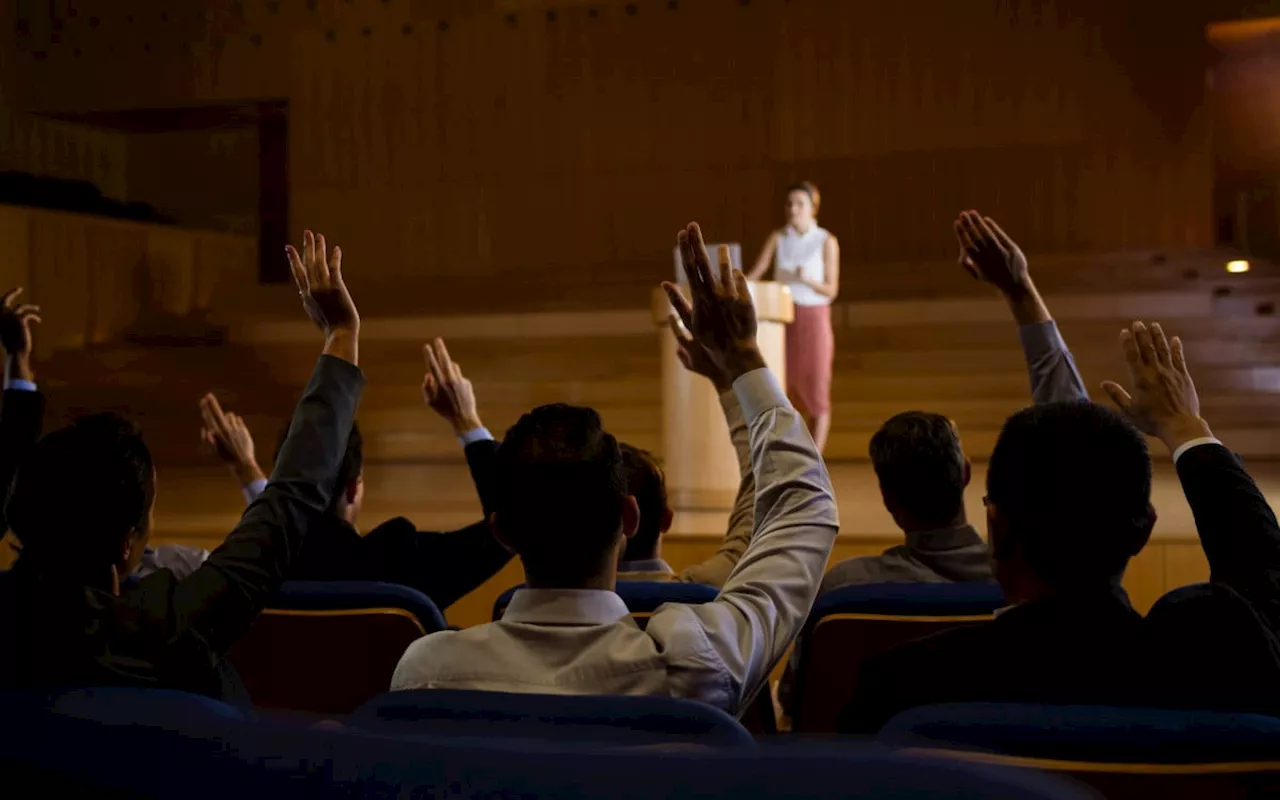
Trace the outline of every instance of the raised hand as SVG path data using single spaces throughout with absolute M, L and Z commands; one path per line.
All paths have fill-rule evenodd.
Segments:
M 989 283 L 1007 295 L 1025 292 L 1029 286 L 1028 263 L 1025 255 L 1018 246 L 1000 227 L 993 218 L 981 216 L 977 211 L 965 211 L 954 223 L 955 233 L 960 246 L 960 265 L 976 279 Z
M 677 234 L 677 241 L 692 299 L 686 299 L 674 283 L 664 282 L 662 286 L 681 321 L 692 337 L 705 351 L 709 359 L 723 372 L 730 383 L 747 372 L 766 366 L 756 342 L 757 320 L 745 277 L 742 272 L 731 268 L 727 246 L 718 251 L 719 275 L 713 272 L 701 230 L 697 223 L 691 223 Z
M 337 246 L 329 253 L 324 235 L 317 235 L 308 230 L 304 234 L 301 253 L 290 244 L 285 247 L 295 283 L 307 314 L 324 333 L 327 339 L 336 336 L 354 339 L 359 330 L 359 315 L 345 284 L 341 268 L 342 252 Z M 354 357 L 354 346 L 350 351 Z
M 668 319 L 670 329 L 676 342 L 677 356 L 682 365 L 689 371 L 709 379 L 719 393 L 724 393 L 732 387 L 732 382 L 721 367 L 714 361 L 704 347 L 688 334 L 677 316 L 673 315 Z
M 1129 370 L 1132 394 L 1116 382 L 1106 381 L 1101 386 L 1129 420 L 1142 432 L 1161 439 L 1172 451 L 1188 440 L 1212 435 L 1206 422 L 1199 417 L 1200 405 L 1198 395 L 1187 367 L 1182 342 L 1176 335 L 1170 343 L 1158 322 L 1149 327 L 1140 321 L 1135 321 L 1131 328 L 1121 331 L 1120 340 Z
M 214 449 L 219 457 L 237 476 L 243 485 L 266 478 L 256 461 L 255 445 L 251 433 L 241 417 L 233 413 L 225 413 L 214 394 L 207 394 L 200 400 L 200 408 L 203 421 L 201 439 L 204 444 Z
M 443 339 L 437 337 L 432 344 L 424 344 L 423 349 L 427 367 L 422 386 L 422 394 L 426 404 L 452 425 L 458 435 L 484 427 L 477 411 L 477 405 L 471 381 L 464 376 L 458 364 L 451 359 Z
M 21 286 L 5 292 L 0 298 L 0 344 L 6 352 L 5 376 L 12 379 L 33 380 L 30 364 L 30 354 L 32 346 L 32 326 L 41 322 L 40 307 L 36 305 L 18 303 L 17 299 L 23 291 Z

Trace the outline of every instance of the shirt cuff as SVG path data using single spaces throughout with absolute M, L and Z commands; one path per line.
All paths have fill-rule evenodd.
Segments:
M 469 430 L 463 433 L 459 436 L 459 440 L 463 447 L 479 442 L 486 441 L 493 441 L 494 438 L 487 428 L 482 427 Z
M 766 367 L 753 370 L 742 375 L 734 382 L 733 386 L 745 419 L 750 422 L 769 409 L 780 407 L 789 408 L 790 404 L 776 377 L 772 371 Z
M 1024 352 L 1034 357 L 1038 357 L 1050 352 L 1066 350 L 1066 345 L 1054 320 L 1048 320 L 1044 322 L 1019 326 L 1019 336 Z
M 11 390 L 31 392 L 37 391 L 37 386 L 35 382 L 22 379 L 7 379 L 4 384 L 4 390 Z
M 257 479 L 242 487 L 243 492 L 247 503 L 251 503 L 259 497 L 267 486 L 268 481 L 264 479 Z
M 1212 437 L 1199 437 L 1185 442 L 1175 449 L 1173 456 L 1173 462 L 1176 464 L 1183 454 L 1196 447 L 1209 444 L 1213 444 L 1222 445 L 1219 439 Z

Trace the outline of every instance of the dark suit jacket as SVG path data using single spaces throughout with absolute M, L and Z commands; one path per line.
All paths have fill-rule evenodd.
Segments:
M 313 525 L 297 562 L 291 566 L 288 575 L 289 580 L 363 580 L 396 583 L 417 589 L 431 598 L 442 610 L 492 577 L 511 559 L 512 554 L 493 537 L 487 521 L 482 520 L 458 531 L 443 533 L 418 531 L 408 519 L 398 517 L 383 523 L 363 536 L 344 520 L 328 515 Z M 486 515 L 492 511 L 493 463 L 498 444 L 492 440 L 472 443 L 466 449 L 467 460 Z
M 301 400 L 268 487 L 247 510 L 235 530 L 195 573 L 180 581 L 168 570 L 156 572 L 112 595 L 106 587 L 79 585 L 56 572 L 20 561 L 0 584 L 0 686 L 137 685 L 182 689 L 219 697 L 224 695 L 223 656 L 259 614 L 302 545 L 307 524 L 327 509 L 364 381 L 360 370 L 345 361 L 322 355 Z
M 11 485 L 19 465 L 41 434 L 45 404 L 43 395 L 38 392 L 9 389 L 3 392 L 3 408 L 0 412 L 0 535 L 7 531 L 8 525 L 4 510 Z
M 1184 452 L 1176 467 L 1211 567 L 1211 582 L 1160 601 L 1145 619 L 1130 606 L 1127 596 L 1117 587 L 1049 598 L 1009 609 L 989 624 L 935 634 L 868 660 L 858 674 L 855 698 L 843 711 L 840 730 L 849 733 L 872 733 L 900 711 L 932 703 L 993 701 L 1210 708 L 1275 713 L 1280 710 L 1280 526 L 1265 499 L 1237 457 L 1219 445 L 1203 445 Z

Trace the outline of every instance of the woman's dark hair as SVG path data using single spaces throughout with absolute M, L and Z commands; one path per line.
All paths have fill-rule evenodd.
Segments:
M 821 195 L 819 190 L 814 183 L 807 181 L 802 181 L 790 186 L 787 191 L 788 195 L 794 192 L 801 192 L 807 195 L 810 199 L 813 206 L 815 217 L 819 213 L 821 201 Z

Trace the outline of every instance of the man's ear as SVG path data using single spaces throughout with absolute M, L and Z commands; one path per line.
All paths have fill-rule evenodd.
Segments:
M 512 554 L 518 554 L 516 550 L 505 536 L 498 519 L 498 513 L 494 512 L 489 514 L 487 519 L 490 530 L 496 541 Z
M 963 487 L 967 489 L 971 481 L 972 473 L 972 461 L 965 455 L 963 466 Z
M 638 529 L 640 518 L 640 513 L 637 501 L 634 496 L 628 495 L 624 500 L 622 508 L 621 531 L 624 538 L 629 539 L 633 537 Z
M 358 475 L 346 485 L 344 493 L 347 504 L 354 504 L 359 498 L 363 483 L 363 479 L 362 475 Z
M 1158 517 L 1156 510 L 1153 505 L 1148 504 L 1148 523 L 1135 542 L 1132 555 L 1136 556 L 1148 543 Z
M 671 508 L 667 507 L 663 511 L 659 529 L 661 533 L 665 533 L 669 531 L 674 521 L 674 512 Z

